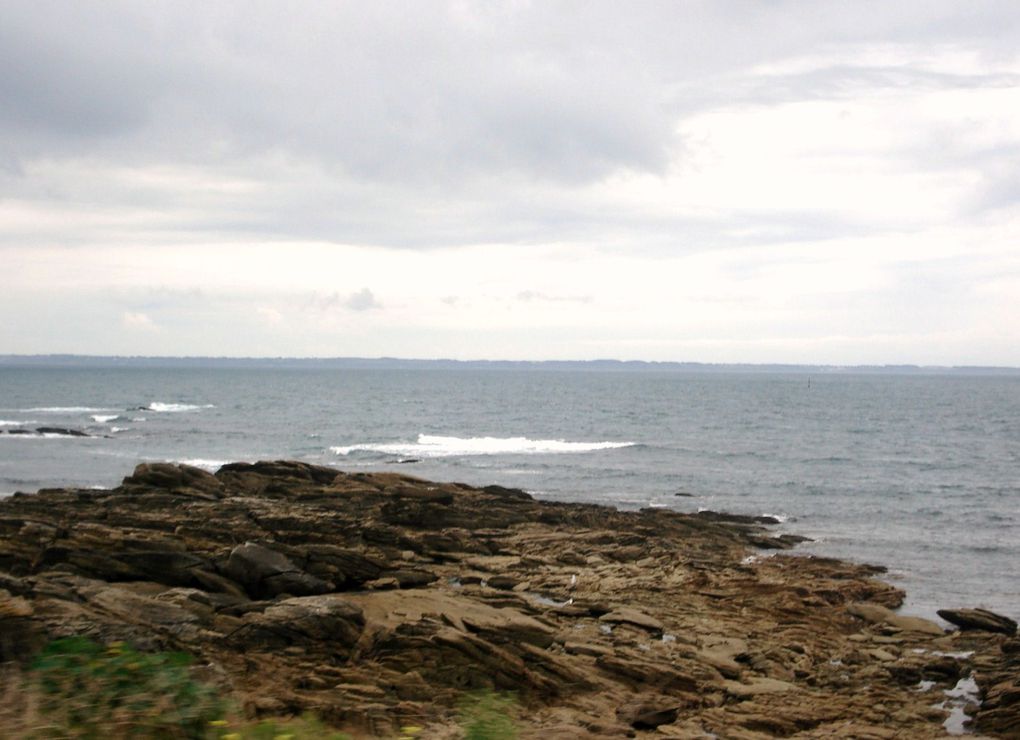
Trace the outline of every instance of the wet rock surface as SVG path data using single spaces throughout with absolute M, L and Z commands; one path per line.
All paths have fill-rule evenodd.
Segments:
M 976 680 L 983 701 L 973 723 L 985 736 L 1016 737 L 1020 732 L 1020 640 L 987 627 L 948 632 L 927 620 L 897 614 L 903 593 L 876 578 L 883 569 L 785 553 L 749 560 L 750 552 L 786 550 L 797 538 L 775 536 L 756 518 L 681 514 L 660 509 L 626 513 L 594 505 L 538 502 L 517 489 L 434 483 L 395 473 L 353 474 L 292 461 L 229 464 L 213 474 L 183 465 L 143 464 L 113 490 L 63 489 L 16 495 L 0 502 L 0 660 L 24 660 L 50 638 L 81 633 L 102 641 L 127 640 L 141 649 L 181 649 L 196 655 L 254 715 L 311 711 L 359 736 L 395 736 L 403 725 L 422 726 L 422 737 L 453 737 L 457 701 L 465 691 L 487 688 L 517 693 L 523 737 L 667 737 L 932 738 L 945 736 L 949 694 L 961 681 Z

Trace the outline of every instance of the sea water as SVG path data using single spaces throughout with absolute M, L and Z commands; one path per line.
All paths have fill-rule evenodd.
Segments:
M 519 487 L 542 499 L 594 502 L 630 509 L 648 507 L 776 515 L 782 529 L 815 538 L 797 550 L 886 565 L 889 579 L 908 590 L 907 612 L 929 616 L 942 607 L 980 606 L 1020 618 L 1020 378 L 946 375 L 783 374 L 444 369 L 12 368 L 0 368 L 0 431 L 52 427 L 85 430 L 91 437 L 0 434 L 0 494 L 58 486 L 114 486 L 140 461 L 179 461 L 213 470 L 226 461 L 292 458 L 349 470 L 394 470 L 426 478 Z

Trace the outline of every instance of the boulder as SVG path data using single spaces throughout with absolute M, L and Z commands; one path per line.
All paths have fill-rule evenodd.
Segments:
M 248 542 L 233 548 L 223 569 L 224 575 L 241 584 L 254 598 L 270 598 L 284 593 L 294 596 L 303 596 L 327 593 L 335 589 L 333 584 L 305 572 L 299 568 L 283 554 L 252 542 Z
M 332 652 L 346 655 L 360 638 L 365 622 L 362 610 L 340 595 L 321 595 L 286 599 L 266 608 L 261 612 L 252 612 L 244 615 L 242 626 L 229 636 L 230 642 L 238 647 L 279 648 L 304 644 L 328 645 Z
M 1017 622 L 1009 618 L 984 609 L 976 608 L 967 608 L 963 609 L 943 609 L 937 611 L 938 616 L 957 626 L 962 630 L 981 630 L 991 632 L 996 632 L 1008 635 L 1014 635 L 1017 631 Z
M 132 475 L 122 480 L 125 487 L 141 487 L 171 490 L 190 489 L 202 492 L 214 497 L 221 493 L 222 485 L 216 477 L 203 469 L 188 465 L 156 462 L 138 464 Z

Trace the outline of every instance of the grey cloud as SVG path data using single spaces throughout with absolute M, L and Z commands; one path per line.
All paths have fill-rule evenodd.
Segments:
M 21 138 L 49 130 L 54 147 L 60 138 L 118 137 L 120 145 L 135 144 L 133 155 L 155 156 L 165 147 L 178 156 L 237 156 L 279 149 L 326 162 L 360 178 L 431 182 L 484 172 L 513 172 L 560 181 L 589 180 L 621 167 L 654 170 L 663 167 L 673 144 L 672 125 L 676 114 L 690 107 L 683 88 L 780 55 L 795 54 L 837 41 L 959 40 L 964 33 L 992 43 L 1017 23 L 1007 4 L 905 3 L 874 9 L 837 3 L 797 5 L 734 2 L 705 5 L 638 4 L 622 12 L 616 3 L 542 3 L 529 6 L 466 4 L 394 4 L 303 6 L 298 16 L 293 8 L 267 3 L 177 3 L 166 6 L 130 3 L 59 3 L 42 1 L 4 3 L 0 9 L 3 121 Z
M 364 288 L 352 294 L 347 298 L 344 304 L 348 309 L 355 311 L 364 311 L 381 308 L 381 304 L 377 300 L 372 292 L 368 288 Z
M 305 4 L 299 10 L 275 3 L 181 2 L 172 4 L 27 2 L 0 3 L 0 195 L 35 204 L 69 203 L 89 211 L 132 208 L 160 215 L 156 224 L 71 228 L 37 223 L 27 232 L 4 231 L 9 243 L 131 240 L 144 243 L 208 237 L 308 238 L 393 246 L 435 246 L 487 241 L 526 241 L 593 238 L 613 230 L 637 244 L 734 243 L 713 219 L 657 218 L 593 207 L 584 187 L 621 171 L 660 172 L 685 148 L 674 127 L 686 115 L 726 102 L 793 100 L 843 94 L 865 87 L 1014 85 L 1016 79 L 937 75 L 912 69 L 839 67 L 761 80 L 746 73 L 751 66 L 830 48 L 883 43 L 974 43 L 989 56 L 1015 54 L 1018 20 L 1012 3 L 934 1 L 887 4 L 722 2 L 698 4 L 583 2 L 516 4 L 429 3 Z M 145 189 L 84 171 L 77 177 L 39 175 L 33 163 L 96 162 L 96 170 L 194 166 L 196 184 Z M 778 232 L 817 232 L 826 215 L 768 214 Z M 210 187 L 216 177 L 239 178 L 251 187 L 232 195 Z M 727 224 L 760 214 L 727 214 Z
M 357 311 L 364 311 L 382 308 L 382 304 L 378 301 L 372 291 L 366 287 L 347 295 L 341 295 L 338 291 L 325 296 L 314 294 L 305 297 L 297 302 L 302 309 L 323 312 L 329 312 L 338 309 Z

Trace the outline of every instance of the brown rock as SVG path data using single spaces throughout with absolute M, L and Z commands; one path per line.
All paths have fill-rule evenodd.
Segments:
M 344 655 L 357 643 L 364 625 L 362 610 L 339 595 L 321 595 L 286 599 L 260 612 L 253 612 L 245 615 L 242 626 L 229 637 L 234 645 L 256 648 L 280 648 L 292 645 L 328 643 L 331 651 Z
M 674 704 L 670 705 L 667 699 L 657 703 L 645 701 L 624 706 L 617 709 L 616 714 L 619 719 L 635 729 L 650 730 L 676 721 L 681 706 Z
M 54 489 L 0 500 L 0 659 L 25 660 L 53 635 L 88 634 L 101 641 L 128 640 L 141 650 L 182 650 L 196 655 L 196 671 L 233 691 L 231 700 L 255 713 L 315 714 L 359 737 L 394 737 L 404 725 L 424 726 L 421 737 L 458 738 L 457 711 L 465 693 L 487 688 L 516 694 L 521 737 L 623 737 L 652 729 L 662 737 L 940 737 L 945 713 L 930 706 L 961 678 L 974 675 L 985 700 L 974 712 L 977 729 L 989 736 L 1012 737 L 1020 727 L 1020 639 L 979 630 L 945 633 L 928 621 L 896 614 L 903 592 L 876 579 L 881 570 L 825 558 L 779 556 L 745 562 L 751 545 L 782 547 L 790 542 L 764 535 L 761 522 L 656 510 L 622 512 L 601 506 L 538 501 L 513 490 L 434 483 L 395 473 L 347 473 L 292 461 L 227 464 L 214 476 L 182 466 L 149 463 L 112 491 Z
M 1017 631 L 1017 622 L 1009 618 L 984 609 L 944 609 L 936 611 L 940 617 L 964 630 L 982 630 L 990 632 L 996 632 L 1008 635 L 1014 635 Z
M 264 598 L 282 594 L 299 595 L 312 595 L 326 593 L 334 589 L 333 585 L 303 571 L 281 553 L 251 542 L 233 548 L 223 569 L 226 576 L 243 585 L 250 594 L 257 598 Z
M 622 623 L 629 624 L 649 631 L 655 633 L 661 633 L 664 627 L 660 621 L 639 610 L 627 607 L 620 607 L 599 617 L 599 621 L 607 624 Z

